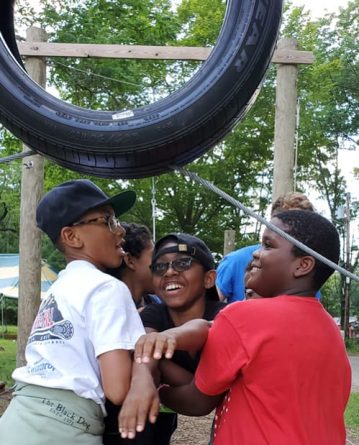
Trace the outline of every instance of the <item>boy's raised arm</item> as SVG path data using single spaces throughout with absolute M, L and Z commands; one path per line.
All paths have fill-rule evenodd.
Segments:
M 174 410 L 180 414 L 191 416 L 201 416 L 209 414 L 219 403 L 223 396 L 223 394 L 212 396 L 206 395 L 198 390 L 193 379 L 189 384 L 176 387 L 169 387 L 165 386 L 160 389 L 160 394 L 161 402 L 166 406 Z
M 118 418 L 119 422 L 119 431 L 122 438 L 127 438 L 131 439 L 135 437 L 136 433 L 144 430 L 147 419 L 153 424 L 156 420 L 158 415 L 160 403 L 157 389 L 154 383 L 153 375 L 156 371 L 157 365 L 152 360 L 152 364 L 140 364 L 133 362 L 131 383 L 129 391 L 124 401 Z
M 140 337 L 136 344 L 134 355 L 135 362 L 133 363 L 131 385 L 130 389 L 122 407 L 119 417 L 119 428 L 122 438 L 131 438 L 135 437 L 136 433 L 143 431 L 147 418 L 152 424 L 156 420 L 159 408 L 159 397 L 153 382 L 152 374 L 157 367 L 157 360 L 164 356 L 169 359 L 172 358 L 175 349 L 194 351 L 201 350 L 208 336 L 208 331 L 211 323 L 202 319 L 194 319 L 178 327 L 169 329 L 162 332 L 151 332 Z M 186 374 L 186 379 L 188 382 L 188 377 Z
M 116 405 L 121 405 L 128 391 L 130 385 L 131 371 L 131 357 L 129 351 L 125 350 L 114 350 L 101 354 L 98 358 L 100 367 L 101 381 L 105 395 L 110 401 Z
M 209 329 L 211 322 L 201 319 L 195 319 L 187 322 L 180 326 L 160 332 L 154 332 L 141 336 L 136 345 L 134 355 L 135 361 L 138 363 L 148 363 L 152 357 L 157 360 L 162 358 L 163 356 L 168 359 L 172 358 L 173 354 L 175 350 L 197 351 L 202 349 L 207 338 Z

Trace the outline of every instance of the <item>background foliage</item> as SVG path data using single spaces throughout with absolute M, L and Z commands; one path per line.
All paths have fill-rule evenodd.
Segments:
M 343 220 L 337 218 L 337 209 L 344 204 L 347 185 L 338 165 L 338 154 L 344 148 L 353 150 L 353 156 L 357 156 L 359 119 L 358 47 L 359 41 L 359 0 L 353 0 L 337 15 L 329 15 L 314 21 L 303 9 L 289 5 L 284 14 L 281 36 L 295 38 L 300 49 L 315 52 L 315 64 L 299 66 L 298 94 L 300 101 L 300 123 L 298 141 L 297 189 L 304 192 L 314 189 L 328 204 L 332 219 L 340 232 L 344 234 Z M 168 0 L 82 0 L 42 0 L 43 11 L 32 11 L 23 0 L 18 5 L 18 29 L 38 23 L 47 30 L 51 42 L 211 46 L 215 44 L 225 12 L 225 0 L 184 0 L 177 2 L 177 8 Z M 219 258 L 223 249 L 223 233 L 225 229 L 235 229 L 237 247 L 257 242 L 261 229 L 260 225 L 209 191 L 175 173 L 169 173 L 154 178 L 126 181 L 110 181 L 91 178 L 110 194 L 125 188 L 133 188 L 138 194 L 138 204 L 126 216 L 126 220 L 142 223 L 152 227 L 152 199 L 156 199 L 156 236 L 161 236 L 171 231 L 186 231 L 202 237 Z M 49 86 L 56 88 L 62 98 L 74 104 L 93 109 L 127 109 L 147 104 L 170 93 L 186 82 L 201 65 L 197 62 L 182 62 L 63 58 L 49 59 Z M 271 66 L 256 102 L 245 118 L 221 143 L 187 167 L 225 191 L 261 215 L 265 215 L 271 197 L 275 99 L 275 66 Z M 2 252 L 17 252 L 20 198 L 20 161 L 1 165 L 0 196 L 0 248 Z M 341 281 L 333 278 L 323 289 L 323 302 L 333 315 L 340 311 Z M 46 191 L 64 180 L 80 176 L 48 162 L 45 171 L 45 185 Z M 0 135 L 3 156 L 20 151 L 22 145 L 3 129 Z M 63 259 L 54 250 L 48 240 L 43 240 L 43 255 L 54 268 L 61 268 Z M 351 285 L 352 313 L 359 314 L 358 286 Z M 357 245 L 353 241 L 350 270 L 358 271 Z M 351 211 L 352 220 L 358 215 L 358 202 L 353 201 Z

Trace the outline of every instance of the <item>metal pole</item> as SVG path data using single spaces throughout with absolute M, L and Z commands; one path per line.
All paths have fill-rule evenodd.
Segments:
M 294 157 L 293 178 L 293 191 L 296 192 L 297 186 L 297 175 L 298 159 L 299 139 L 299 134 L 300 114 L 300 103 L 298 98 L 297 102 L 296 111 L 296 118 L 295 139 L 295 146 L 294 148 L 295 152 Z
M 151 201 L 152 207 L 152 231 L 153 241 L 156 242 L 156 192 L 155 183 L 155 179 L 153 176 L 152 181 L 152 197 Z
M 0 294 L 1 304 L 1 318 L 2 334 L 3 339 L 4 337 L 5 332 L 4 325 L 4 295 L 2 294 Z

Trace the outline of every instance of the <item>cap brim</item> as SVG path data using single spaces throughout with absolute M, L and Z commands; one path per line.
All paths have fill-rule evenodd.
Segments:
M 104 204 L 109 204 L 113 207 L 115 215 L 115 216 L 119 216 L 125 213 L 132 208 L 136 200 L 136 193 L 133 191 L 126 191 L 114 196 L 107 200 Z

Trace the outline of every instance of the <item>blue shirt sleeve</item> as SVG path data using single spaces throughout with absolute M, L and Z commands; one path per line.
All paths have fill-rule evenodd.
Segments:
M 217 271 L 216 285 L 227 299 L 228 303 L 243 300 L 245 297 L 244 276 L 245 270 L 248 264 L 252 259 L 253 252 L 261 246 L 257 244 L 257 245 L 248 246 L 235 251 L 225 256 L 218 266 Z

